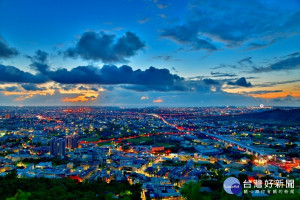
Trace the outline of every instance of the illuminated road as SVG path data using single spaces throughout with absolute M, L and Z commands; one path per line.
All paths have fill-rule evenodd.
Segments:
M 179 132 L 156 133 L 151 133 L 140 135 L 116 138 L 107 139 L 95 141 L 81 141 L 80 144 L 95 144 L 109 142 L 116 141 L 120 141 L 137 138 L 140 137 L 148 137 L 158 135 L 178 135 L 189 134 L 189 132 L 185 132 L 184 130 L 193 131 L 193 130 L 179 126 L 175 124 L 170 123 L 163 118 L 162 116 L 155 114 L 146 114 L 160 119 L 164 122 L 164 123 L 172 127 L 176 128 Z M 266 155 L 265 152 L 250 146 L 244 144 L 226 137 L 220 135 L 204 132 L 194 132 L 194 134 L 201 134 L 207 136 L 205 137 L 210 137 L 213 139 L 218 140 L 234 145 L 243 150 L 246 150 L 259 155 Z
M 151 133 L 140 135 L 130 136 L 126 137 L 114 138 L 101 140 L 101 139 L 97 141 L 81 141 L 78 143 L 83 144 L 94 144 L 110 142 L 115 141 L 121 141 L 131 139 L 142 137 L 147 137 L 159 135 L 182 135 L 186 133 L 180 132 L 167 132 L 165 133 Z
M 184 128 L 184 127 L 176 125 L 177 124 L 172 124 L 166 121 L 162 116 L 155 114 L 149 114 L 147 115 L 153 116 L 160 119 L 166 124 L 175 128 L 180 131 L 186 130 L 188 130 Z
M 266 155 L 266 153 L 260 150 L 242 143 L 239 142 L 223 136 L 215 134 L 204 132 L 194 132 L 194 134 L 201 134 L 206 136 L 207 137 L 211 137 L 214 139 L 220 140 L 226 143 L 228 143 L 236 146 L 241 149 L 251 151 L 249 152 L 255 153 L 259 155 Z M 172 124 L 166 121 L 162 116 L 155 114 L 148 114 L 150 115 L 160 119 L 165 123 L 170 126 L 174 127 L 178 130 L 182 131 L 183 130 L 188 130 L 188 129 L 181 126 L 177 126 L 176 124 Z
M 197 134 L 202 134 L 213 138 L 214 139 L 220 140 L 225 142 L 226 143 L 227 143 L 237 146 L 242 149 L 247 150 L 251 152 L 256 153 L 259 155 L 266 155 L 265 152 L 262 151 L 253 147 L 247 145 L 231 139 L 230 138 L 224 137 L 223 136 L 210 133 L 204 132 L 194 132 Z

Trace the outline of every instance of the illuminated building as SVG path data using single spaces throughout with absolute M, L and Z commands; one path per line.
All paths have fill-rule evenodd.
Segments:
M 55 137 L 50 140 L 50 153 L 52 156 L 59 157 L 64 157 L 65 155 L 65 145 L 66 147 L 65 143 L 66 143 L 64 138 L 57 138 Z
M 78 137 L 75 135 L 68 135 L 70 136 L 66 136 L 66 146 L 67 148 L 72 149 L 78 148 Z

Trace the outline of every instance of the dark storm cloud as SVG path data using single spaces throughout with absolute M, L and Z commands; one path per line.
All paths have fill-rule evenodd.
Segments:
M 290 0 L 288 5 L 283 1 L 280 3 L 274 3 L 271 1 L 256 0 L 248 1 L 232 0 L 228 1 L 220 0 L 209 1 L 203 0 L 194 0 L 189 6 L 189 11 L 183 23 L 179 24 L 174 24 L 170 27 L 164 29 L 161 35 L 183 44 L 190 44 L 193 49 L 215 50 L 217 48 L 212 44 L 221 43 L 230 48 L 245 45 L 249 49 L 262 48 L 271 44 L 276 40 L 288 37 L 292 35 L 298 30 L 300 23 L 300 15 L 299 2 Z
M 126 59 L 136 54 L 137 52 L 145 47 L 145 43 L 140 40 L 141 39 L 132 32 L 128 32 L 120 38 L 116 39 L 116 36 L 103 33 L 103 32 L 99 33 L 93 32 L 85 32 L 81 37 L 74 48 L 70 48 L 65 52 L 65 56 L 74 58 L 75 57 L 80 57 L 86 60 L 101 61 L 105 63 L 120 62 L 126 62 Z
M 0 58 L 10 58 L 15 56 L 19 54 L 18 50 L 17 52 L 17 49 L 14 48 L 9 46 L 4 39 L 0 36 Z
M 236 77 L 237 75 L 232 73 L 228 73 L 218 72 L 211 72 L 211 75 L 214 77 Z
M 296 53 L 291 54 L 287 56 L 287 57 L 276 62 L 266 67 L 253 67 L 253 69 L 254 70 L 250 71 L 254 73 L 263 72 L 279 71 L 288 70 L 299 69 L 300 67 L 300 55 L 297 51 Z
M 185 90 L 184 82 L 184 78 L 172 73 L 167 69 L 159 69 L 154 67 L 150 67 L 145 70 L 133 70 L 130 66 L 124 65 L 120 67 L 113 65 L 105 65 L 101 68 L 93 66 L 80 66 L 73 68 L 70 70 L 63 68 L 55 70 L 51 70 L 49 65 L 47 63 L 47 58 L 48 54 L 40 50 L 32 57 L 28 56 L 32 62 L 30 65 L 36 72 L 36 74 L 25 72 L 15 67 L 0 65 L 0 81 L 5 82 L 28 83 L 43 83 L 52 81 L 60 84 L 60 88 L 67 90 L 73 89 L 76 87 L 71 84 L 92 84 L 109 85 L 128 84 L 133 90 L 135 86 L 143 89 L 135 89 L 144 91 L 151 90 L 165 91 L 176 90 L 180 91 Z M 33 84 L 22 85 L 22 87 L 27 90 L 42 90 Z M 78 90 L 86 90 L 86 87 L 79 87 Z M 96 88 L 90 88 L 95 91 L 99 90 Z
M 227 84 L 230 85 L 237 86 L 246 87 L 250 87 L 253 85 L 249 82 L 247 82 L 245 77 L 242 77 L 240 78 L 235 81 L 228 81 Z
M 70 70 L 64 69 L 59 69 L 55 71 L 47 71 L 43 74 L 49 78 L 49 79 L 59 83 L 66 84 L 76 84 L 80 83 L 85 84 L 128 84 L 151 85 L 172 85 L 176 82 L 180 81 L 184 79 L 175 74 L 171 74 L 168 69 L 158 69 L 154 67 L 151 67 L 143 71 L 139 69 L 134 71 L 130 66 L 124 65 L 119 68 L 113 65 L 104 65 L 101 69 L 93 66 L 79 66 Z
M 49 80 L 62 84 L 96 84 L 107 85 L 126 84 L 130 84 L 127 86 L 123 86 L 123 88 L 131 89 L 139 91 L 144 91 L 155 90 L 162 91 L 179 90 L 183 90 L 183 86 L 179 86 L 184 79 L 175 74 L 171 74 L 168 69 L 158 69 L 154 67 L 151 67 L 145 70 L 133 70 L 130 66 L 124 65 L 119 68 L 113 65 L 105 65 L 101 68 L 93 66 L 79 66 L 72 69 L 68 70 L 64 68 L 55 70 L 48 70 L 51 68 L 45 63 L 46 59 L 32 59 L 33 63 L 30 65 L 35 67 L 37 74 L 40 74 L 44 76 Z M 82 90 L 87 90 L 87 88 L 82 86 L 77 89 Z M 61 87 L 67 90 L 72 89 L 64 85 Z M 41 55 L 41 52 L 37 52 L 37 55 Z M 98 91 L 94 87 L 93 90 Z M 41 67 L 36 67 L 34 66 L 43 66 Z M 36 55 L 35 58 L 38 58 Z
M 41 75 L 34 75 L 30 73 L 26 72 L 23 71 L 13 66 L 10 66 L 0 65 L 0 82 L 6 82 L 25 83 L 43 83 L 48 81 L 47 78 Z
M 20 86 L 23 86 L 21 87 L 28 91 L 42 91 L 48 89 L 45 87 L 39 87 L 34 84 L 24 84 Z

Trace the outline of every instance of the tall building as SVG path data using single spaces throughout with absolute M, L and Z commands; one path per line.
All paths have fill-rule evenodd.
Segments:
M 50 140 L 50 154 L 53 156 L 58 157 L 62 157 L 62 159 L 65 155 L 65 149 L 66 143 L 64 138 L 57 138 L 55 137 Z
M 66 147 L 70 149 L 73 149 L 78 148 L 78 139 L 77 135 L 70 135 L 66 136 Z

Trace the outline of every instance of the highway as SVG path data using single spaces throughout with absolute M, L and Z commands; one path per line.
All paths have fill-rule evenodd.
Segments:
M 259 154 L 257 155 L 262 155 L 262 156 L 266 155 L 265 152 L 264 152 L 260 150 L 250 146 L 237 141 L 231 139 L 220 135 L 204 132 L 193 132 L 196 134 L 202 134 L 213 138 L 214 139 L 220 140 L 226 142 L 224 143 L 228 143 L 236 146 L 244 150 L 250 151 L 251 152 Z
M 253 153 L 264 156 L 266 153 L 262 151 L 261 150 L 256 148 L 242 143 L 226 137 L 220 135 L 204 132 L 192 132 L 197 135 L 197 134 L 201 134 L 207 136 L 205 137 L 210 137 L 214 139 L 223 141 L 223 142 L 231 144 L 236 146 L 239 148 L 250 152 Z M 160 119 L 165 123 L 170 126 L 174 127 L 178 130 L 180 131 L 187 130 L 187 129 L 181 126 L 175 125 L 177 124 L 172 124 L 166 121 L 162 116 L 155 114 L 148 114 L 150 115 Z
M 120 141 L 137 138 L 140 137 L 148 137 L 158 135 L 180 135 L 187 134 L 191 133 L 185 131 L 192 131 L 195 135 L 199 134 L 204 135 L 207 137 L 211 137 L 213 139 L 222 141 L 229 144 L 234 145 L 241 149 L 241 150 L 245 150 L 255 154 L 262 155 L 267 155 L 262 151 L 258 149 L 247 145 L 229 138 L 220 135 L 204 132 L 196 132 L 194 131 L 178 125 L 170 123 L 161 116 L 157 114 L 146 114 L 157 118 L 158 118 L 164 122 L 164 123 L 177 129 L 180 132 L 176 132 L 156 133 L 151 133 L 140 135 L 116 138 L 106 139 L 95 141 L 81 141 L 80 144 L 93 144 L 109 142 L 116 141 Z

